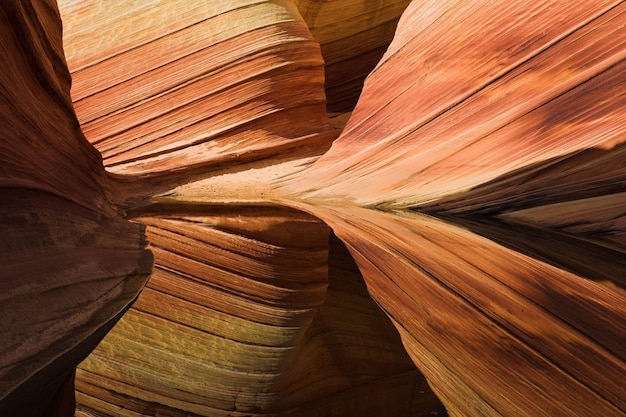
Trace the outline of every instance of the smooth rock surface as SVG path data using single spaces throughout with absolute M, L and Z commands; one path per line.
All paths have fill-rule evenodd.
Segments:
M 383 52 L 405 2 L 242 0 L 227 2 L 150 1 L 136 2 L 60 1 L 64 48 L 73 82 L 70 102 L 68 74 L 61 48 L 60 21 L 54 3 L 22 0 L 0 6 L 2 121 L 0 167 L 3 259 L 0 306 L 3 339 L 0 373 L 2 415 L 72 415 L 75 366 L 92 350 L 75 372 L 77 416 L 429 416 L 626 416 L 626 248 L 624 239 L 626 196 L 624 72 L 626 7 L 622 1 L 467 2 L 414 0 L 403 13 L 389 49 L 372 71 L 373 58 Z M 155 259 L 152 276 L 132 307 L 151 265 L 142 228 Z

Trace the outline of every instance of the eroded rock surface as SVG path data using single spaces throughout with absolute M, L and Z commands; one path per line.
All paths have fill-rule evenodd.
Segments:
M 102 153 L 105 165 L 110 172 L 145 177 L 162 175 L 179 181 L 195 173 L 228 167 L 269 156 L 302 157 L 314 150 L 316 154 L 323 153 L 338 133 L 330 125 L 325 111 L 324 68 L 319 45 L 313 38 L 294 4 L 289 1 L 259 1 L 242 0 L 225 2 L 158 1 L 128 10 L 128 3 L 119 1 L 110 4 L 94 1 L 60 3 L 65 25 L 64 40 L 73 81 L 72 97 L 81 126 L 87 138 Z
M 379 62 L 394 34 L 399 17 L 411 0 L 376 1 L 366 0 L 296 0 L 297 7 L 315 39 L 319 42 L 325 65 L 325 89 L 327 100 L 327 109 L 332 114 L 339 114 L 350 111 L 354 108 L 360 94 L 364 79 Z
M 0 226 L 1 230 L 0 251 L 0 414 L 31 416 L 74 415 L 73 381 L 75 368 L 118 320 L 143 287 L 151 270 L 153 256 L 147 250 L 142 226 L 123 221 L 107 197 L 112 191 L 97 153 L 82 135 L 70 99 L 70 77 L 66 67 L 61 44 L 61 24 L 56 6 L 51 2 L 24 2 L 4 2 L 0 9 L 0 127 Z
M 76 371 L 78 416 L 352 415 L 563 416 L 625 415 L 626 274 L 624 130 L 624 2 L 517 2 L 411 2 L 399 22 L 391 45 L 373 71 L 407 2 L 319 1 L 148 2 L 129 6 L 128 2 L 60 1 L 65 51 L 73 80 L 71 104 L 55 4 L 23 0 L 1 6 L 3 123 L 1 164 L 3 248 L 7 248 L 2 277 L 7 296 L 0 300 L 3 336 L 0 407 L 16 415 L 73 415 L 74 368 L 126 310 L 126 314 Z M 133 306 L 150 264 L 141 227 L 123 217 L 143 224 L 155 261 L 152 277 Z M 45 399 L 39 406 L 26 401 L 33 394 Z M 361 94 L 360 81 L 371 70 Z

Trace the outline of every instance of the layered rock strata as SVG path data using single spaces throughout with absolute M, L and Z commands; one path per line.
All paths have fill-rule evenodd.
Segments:
M 88 416 L 97 413 L 120 416 L 129 415 L 260 415 L 379 414 L 391 411 L 402 414 L 412 409 L 418 414 L 438 408 L 438 403 L 403 349 L 397 334 L 387 319 L 368 296 L 358 271 L 336 238 L 329 255 L 329 229 L 317 219 L 291 209 L 264 207 L 186 207 L 164 206 L 137 219 L 148 225 L 147 233 L 156 261 L 155 269 L 148 284 L 137 301 L 116 327 L 81 366 L 77 373 L 78 415 Z
M 394 34 L 399 17 L 410 2 L 409 0 L 380 1 L 374 2 L 366 0 L 295 0 L 299 10 L 315 39 L 319 42 L 325 65 L 325 91 L 327 99 L 327 108 L 330 114 L 339 114 L 350 111 L 354 108 L 360 94 L 364 80 L 381 59 Z
M 564 416 L 625 415 L 626 269 L 624 238 L 626 182 L 624 159 L 624 2 L 575 2 L 411 2 L 399 22 L 393 41 L 369 76 L 352 113 L 361 78 L 385 43 L 405 2 L 316 1 L 152 2 L 129 6 L 127 2 L 61 1 L 65 49 L 73 80 L 72 101 L 61 46 L 59 17 L 52 3 L 23 0 L 2 5 L 3 101 L 2 220 L 7 255 L 1 281 L 7 295 L 0 303 L 4 330 L 0 407 L 14 415 L 73 415 L 73 369 L 126 310 L 125 315 L 76 373 L 77 413 L 82 416 L 225 415 L 347 415 Z M 132 308 L 150 265 L 141 226 L 120 219 L 124 215 L 143 224 L 156 260 L 152 277 Z M 77 122 L 103 159 L 85 142 Z M 37 406 L 26 400 L 34 394 L 44 399 Z M 445 413 L 425 382 L 445 405 Z
M 61 24 L 55 3 L 41 2 L 7 2 L 0 7 L 0 127 L 0 231 L 0 414 L 31 416 L 73 415 L 74 401 L 73 385 L 75 368 L 119 319 L 144 285 L 151 270 L 152 256 L 147 249 L 142 226 L 124 221 L 109 200 L 111 189 L 98 154 L 82 135 L 70 100 L 70 77 L 66 67 L 61 41 Z
M 619 324 L 625 312 L 626 251 L 623 243 L 626 200 L 624 169 L 624 34 L 626 8 L 622 2 L 583 4 L 537 2 L 526 4 L 492 3 L 489 14 L 467 2 L 441 2 L 436 5 L 413 2 L 403 16 L 395 38 L 382 61 L 367 79 L 361 98 L 340 137 L 326 154 L 286 185 L 306 203 L 298 205 L 324 220 L 350 248 L 375 299 L 396 324 L 415 363 L 422 369 L 451 415 L 624 415 L 624 327 Z

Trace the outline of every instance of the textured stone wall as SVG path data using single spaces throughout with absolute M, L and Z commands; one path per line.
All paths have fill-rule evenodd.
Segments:
M 532 2 L 239 0 L 226 2 L 62 0 L 11 0 L 0 5 L 0 261 L 0 414 L 10 416 L 389 416 L 572 416 L 625 416 L 626 202 L 624 57 L 626 8 L 620 1 L 536 1 Z

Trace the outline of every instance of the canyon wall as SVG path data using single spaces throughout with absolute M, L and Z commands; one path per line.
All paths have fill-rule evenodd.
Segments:
M 109 2 L 12 0 L 0 7 L 2 49 L 0 159 L 2 245 L 1 296 L 0 414 L 11 416 L 425 416 L 570 416 L 625 415 L 626 257 L 625 37 L 626 5 L 617 1 L 460 2 L 444 1 L 277 0 Z
M 70 76 L 67 70 L 61 42 L 61 22 L 54 2 L 11 2 L 0 6 L 1 69 L 0 82 L 0 221 L 2 236 L 0 243 L 0 414 L 32 416 L 72 415 L 74 406 L 73 382 L 75 368 L 120 318 L 145 284 L 152 267 L 152 258 L 141 225 L 123 220 L 109 198 L 111 188 L 99 155 L 82 134 L 74 113 L 70 96 Z

